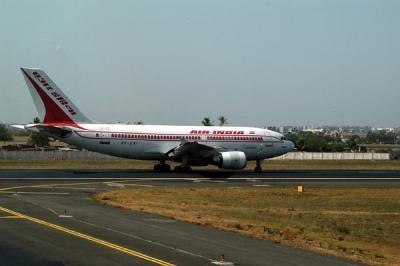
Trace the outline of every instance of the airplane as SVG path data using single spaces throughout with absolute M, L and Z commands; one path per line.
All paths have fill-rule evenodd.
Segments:
M 170 172 L 171 168 L 167 161 L 173 161 L 181 163 L 173 169 L 177 172 L 191 172 L 191 166 L 199 166 L 216 165 L 221 169 L 236 170 L 245 168 L 248 161 L 256 160 L 255 172 L 262 172 L 261 164 L 263 160 L 285 154 L 295 149 L 294 144 L 279 133 L 266 129 L 251 127 L 184 126 L 158 125 L 105 124 L 94 122 L 82 113 L 76 106 L 47 75 L 43 70 L 31 68 L 21 68 L 22 72 L 40 117 L 42 123 L 21 125 L 13 125 L 18 128 L 39 133 L 77 147 L 96 152 L 129 159 L 159 161 L 154 166 L 154 172 Z

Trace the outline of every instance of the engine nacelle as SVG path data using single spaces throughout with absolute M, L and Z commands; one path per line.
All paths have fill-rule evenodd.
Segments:
M 228 152 L 220 152 L 217 157 L 217 164 L 219 168 L 228 169 L 241 169 L 245 168 L 247 163 L 247 159 L 245 153 L 240 151 L 232 151 Z

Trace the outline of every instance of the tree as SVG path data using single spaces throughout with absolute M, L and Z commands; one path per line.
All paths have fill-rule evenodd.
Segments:
M 226 124 L 227 124 L 227 118 L 223 117 L 225 116 L 221 116 L 216 119 L 219 121 L 219 125 L 222 126 Z
M 358 150 L 358 145 L 360 141 L 360 137 L 357 135 L 352 135 L 346 142 L 347 145 L 351 151 L 355 151 Z
M 365 139 L 362 140 L 363 143 L 370 144 L 396 144 L 397 142 L 397 134 L 392 132 L 388 132 L 382 131 L 373 132 L 369 131 Z
M 4 124 L 0 124 L 0 141 L 7 141 L 12 140 L 12 136 L 10 131 L 9 130 Z
M 28 140 L 28 144 L 33 145 L 37 147 L 44 147 L 49 146 L 49 138 L 45 135 L 40 133 L 32 132 Z M 40 123 L 40 119 L 37 117 L 36 116 L 33 120 L 34 125 L 35 124 L 39 124 Z
M 326 151 L 331 152 L 343 152 L 347 150 L 348 150 L 348 146 L 345 143 L 341 142 L 332 142 L 327 144 Z
M 200 122 L 205 126 L 213 126 L 213 121 L 210 119 L 212 118 L 206 117 Z
M 320 134 L 316 134 L 309 132 L 300 132 L 298 133 L 290 133 L 286 135 L 287 139 L 293 142 L 297 148 L 301 151 L 314 152 L 318 152 L 327 151 L 328 149 L 328 142 L 324 137 L 324 136 Z

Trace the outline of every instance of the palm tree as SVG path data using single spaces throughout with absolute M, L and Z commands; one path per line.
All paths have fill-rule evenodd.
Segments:
M 219 125 L 222 126 L 226 124 L 227 124 L 227 118 L 223 116 L 221 116 L 216 119 L 219 121 Z
M 204 126 L 213 126 L 213 122 L 209 117 L 205 117 L 201 122 Z

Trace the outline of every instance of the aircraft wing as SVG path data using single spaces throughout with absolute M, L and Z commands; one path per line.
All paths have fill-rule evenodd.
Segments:
M 217 147 L 213 147 L 208 145 L 196 142 L 183 142 L 182 144 L 171 150 L 167 153 L 169 157 L 174 157 L 181 158 L 184 156 L 199 158 L 205 158 L 210 157 L 216 153 L 218 149 Z

